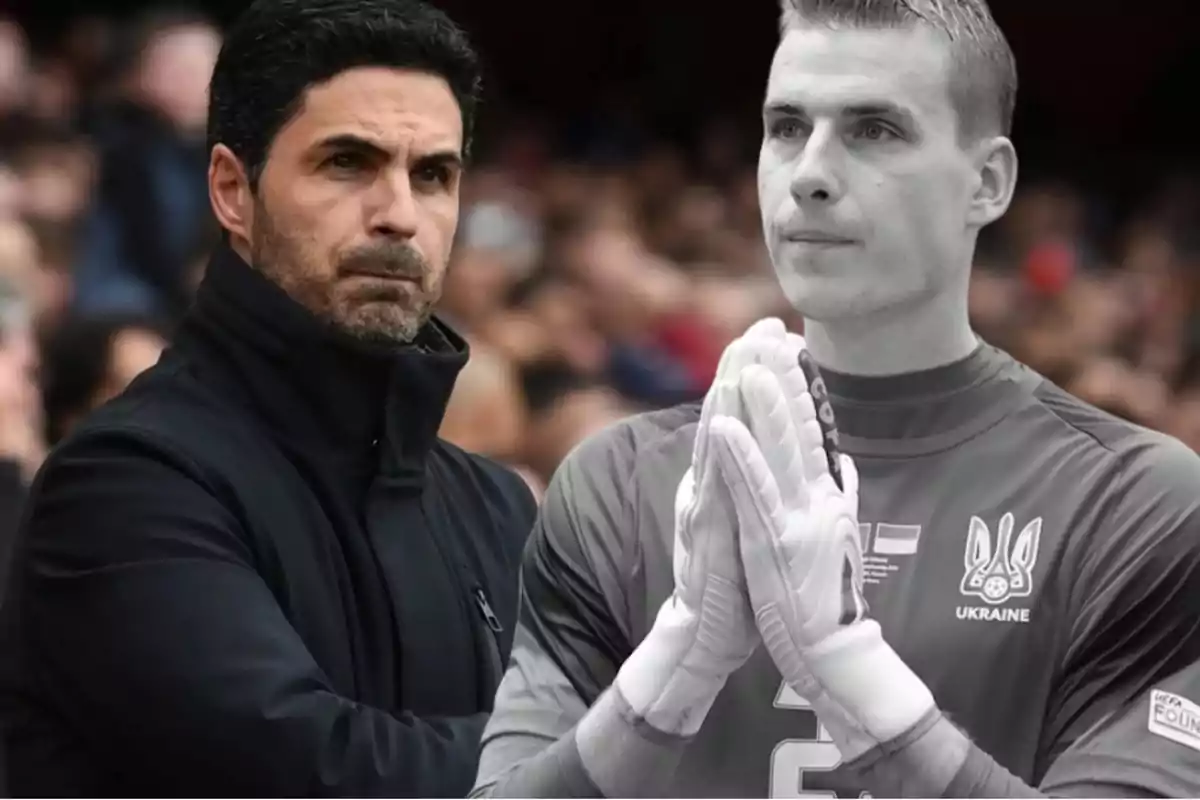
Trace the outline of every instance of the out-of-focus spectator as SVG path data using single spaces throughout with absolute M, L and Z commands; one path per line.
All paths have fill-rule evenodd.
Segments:
M 527 365 L 522 369 L 522 384 L 529 408 L 529 419 L 524 462 L 543 480 L 547 482 L 564 457 L 580 442 L 637 410 L 606 385 L 578 373 L 562 361 L 548 360 L 543 362 Z
M 532 220 L 510 204 L 497 201 L 477 203 L 467 209 L 463 217 L 452 262 L 447 273 L 439 308 L 442 314 L 462 332 L 470 333 L 502 309 L 510 290 L 531 272 L 540 257 L 541 233 Z
M 472 341 L 469 361 L 458 376 L 440 428 L 439 436 L 467 450 L 510 463 L 518 463 L 525 435 L 526 411 L 518 375 L 511 363 L 489 348 Z
M 31 92 L 28 42 L 24 32 L 15 22 L 0 15 L 0 128 L 4 125 L 7 119 L 23 109 Z
M 758 318 L 780 315 L 795 331 L 803 327 L 774 280 L 763 241 L 754 158 L 761 132 L 753 119 L 720 114 L 688 124 L 687 143 L 655 138 L 617 82 L 587 104 L 595 116 L 583 127 L 494 101 L 463 183 L 459 237 L 439 312 L 479 345 L 481 377 L 493 355 L 517 370 L 558 362 L 588 388 L 562 389 L 582 418 L 604 419 L 609 410 L 670 404 L 704 393 L 723 347 Z M 30 36 L 0 15 L 0 269 L 22 283 L 38 332 L 51 333 L 70 311 L 87 316 L 117 312 L 173 317 L 189 302 L 216 238 L 204 182 L 206 83 L 221 37 L 207 19 L 187 10 L 156 8 L 124 22 L 96 8 L 58 25 L 58 37 Z M 1135 199 L 1117 185 L 1106 192 L 1094 176 L 1025 171 L 1009 214 L 985 231 L 971 290 L 971 320 L 985 340 L 1009 350 L 1057 382 L 1105 402 L 1115 412 L 1185 431 L 1200 366 L 1200 178 L 1166 161 L 1169 176 L 1160 191 Z M 526 449 L 562 453 L 576 443 L 571 413 L 527 410 Z M 494 434 L 508 427 L 498 402 Z M 538 474 L 552 467 L 552 456 L 542 455 Z M 550 447 L 547 430 L 563 438 Z M 1183 387 L 1163 399 L 1163 387 Z
M 10 219 L 19 216 L 24 199 L 23 188 L 19 178 L 9 163 L 0 160 L 0 220 Z
M 35 376 L 38 358 L 26 301 L 20 288 L 9 276 L 0 273 L 0 593 L 4 592 L 16 532 L 24 504 L 28 484 L 45 457 L 45 442 L 41 429 L 40 398 Z
M 1135 369 L 1119 359 L 1105 356 L 1100 356 L 1085 362 L 1079 370 L 1064 386 L 1072 394 L 1110 413 L 1135 423 L 1149 427 L 1161 428 L 1167 420 L 1170 396 L 1168 388 L 1161 378 Z
M 43 400 L 46 424 L 46 436 L 51 446 L 62 439 L 80 419 L 120 393 L 140 374 L 158 361 L 167 343 L 167 330 L 156 320 L 135 315 L 115 315 L 102 317 L 70 319 L 56 329 L 45 344 L 42 359 Z
M 564 276 L 546 270 L 518 288 L 511 297 L 515 313 L 523 314 L 545 332 L 554 354 L 582 374 L 600 378 L 603 374 L 609 361 L 609 344 L 599 330 L 594 320 L 592 300 L 583 288 Z
M 39 390 L 36 378 L 39 357 L 27 303 L 20 288 L 6 276 L 0 274 L 0 460 L 17 466 L 24 480 L 30 480 L 43 460 L 45 453 Z
M 51 326 L 58 320 L 69 296 L 70 284 L 69 276 L 46 258 L 46 253 L 33 228 L 16 219 L 0 220 L 0 274 L 7 276 L 20 290 L 25 301 L 35 330 L 42 331 Z
M 673 265 L 648 250 L 636 231 L 618 216 L 609 216 L 579 229 L 566 253 L 568 274 L 589 294 L 597 327 L 609 341 L 609 378 L 618 392 L 635 401 L 652 405 L 667 405 L 702 395 L 704 389 L 685 366 L 671 356 L 660 339 L 664 326 L 687 310 L 687 280 Z M 622 207 L 613 199 L 613 215 Z
M 1180 393 L 1171 407 L 1164 429 L 1168 433 L 1178 438 L 1194 450 L 1200 451 L 1200 387 L 1190 387 Z
M 100 173 L 95 205 L 86 225 L 75 270 L 75 308 L 82 313 L 134 311 L 165 316 L 178 316 L 190 302 L 193 284 L 189 272 L 196 248 L 208 238 L 212 229 L 205 176 L 207 157 L 203 136 L 207 99 L 207 84 L 220 47 L 220 34 L 205 18 L 186 12 L 153 12 L 134 26 L 114 68 L 115 88 L 113 99 L 94 113 L 88 126 L 99 147 Z
M 10 149 L 9 162 L 21 187 L 21 212 L 31 220 L 69 228 L 75 225 L 88 209 L 94 187 L 95 155 L 88 138 L 62 124 L 30 122 L 19 131 Z

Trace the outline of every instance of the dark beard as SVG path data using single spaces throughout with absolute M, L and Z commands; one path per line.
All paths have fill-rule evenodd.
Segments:
M 341 258 L 328 279 L 318 280 L 303 271 L 308 264 L 293 239 L 281 233 L 260 200 L 256 200 L 254 235 L 251 244 L 252 264 L 296 301 L 332 327 L 360 341 L 376 345 L 403 344 L 411 343 L 432 315 L 434 294 L 430 282 L 433 272 L 428 262 L 412 247 L 402 242 L 386 241 L 356 249 Z M 351 297 L 343 299 L 346 307 L 339 307 L 333 283 L 356 273 L 413 281 L 420 290 L 410 296 L 397 287 L 384 284 L 364 288 Z

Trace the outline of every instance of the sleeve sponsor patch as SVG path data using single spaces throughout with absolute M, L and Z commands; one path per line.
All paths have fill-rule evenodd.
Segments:
M 1149 712 L 1148 728 L 1150 732 L 1200 752 L 1200 705 L 1176 694 L 1156 689 L 1152 691 Z

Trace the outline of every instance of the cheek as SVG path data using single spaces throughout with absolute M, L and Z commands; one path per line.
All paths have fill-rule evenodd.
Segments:
M 953 255 L 961 244 L 965 206 L 961 190 L 952 176 L 927 169 L 902 176 L 892 183 L 887 199 L 887 209 L 877 209 L 873 216 L 894 227 L 893 235 L 906 241 L 915 259 L 935 263 Z
M 447 264 L 455 238 L 459 214 L 459 205 L 456 197 L 452 202 L 447 198 L 425 204 L 426 219 L 417 235 L 417 243 L 420 250 L 437 270 L 439 282 Z
M 272 198 L 271 210 L 279 228 L 285 219 L 290 233 L 305 239 L 325 242 L 333 249 L 346 240 L 350 242 L 363 225 L 362 202 L 348 186 L 310 176 L 304 175 L 290 181 L 280 181 L 282 191 Z
M 765 224 L 775 216 L 783 203 L 790 195 L 790 165 L 769 147 L 764 146 L 760 154 L 757 173 L 760 208 Z

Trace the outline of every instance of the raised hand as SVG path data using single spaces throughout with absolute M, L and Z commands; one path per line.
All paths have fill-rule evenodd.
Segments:
M 617 684 L 632 709 L 655 729 L 678 735 L 695 734 L 728 676 L 745 663 L 761 641 L 750 607 L 736 536 L 737 518 L 733 501 L 719 468 L 713 433 L 714 419 L 741 417 L 744 413 L 738 384 L 747 369 L 772 363 L 787 335 L 781 320 L 769 319 L 758 322 L 725 350 L 713 384 L 704 402 L 694 444 L 692 462 L 677 491 L 674 554 L 675 593 L 662 605 L 652 629 L 618 673 Z
M 934 707 L 930 693 L 884 642 L 878 624 L 868 618 L 862 591 L 863 558 L 857 517 L 859 482 L 856 468 L 851 458 L 831 450 L 836 439 L 830 415 L 824 428 L 799 359 L 804 346 L 802 338 L 789 335 L 786 344 L 775 349 L 773 368 L 753 364 L 742 371 L 738 386 L 744 415 L 717 414 L 711 423 L 717 460 L 737 512 L 741 556 L 756 622 L 765 645 L 787 683 L 810 702 L 847 760 L 905 732 Z M 830 469 L 831 463 L 840 467 L 841 486 Z

